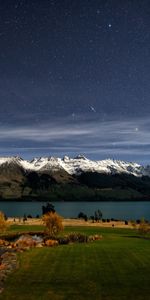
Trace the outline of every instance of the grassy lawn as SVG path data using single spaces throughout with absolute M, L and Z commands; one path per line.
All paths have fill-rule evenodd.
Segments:
M 0 298 L 3 300 L 28 300 L 46 300 L 50 299 L 55 300 L 70 300 L 90 299 L 97 300 L 135 300 L 150 299 L 150 240 L 136 238 L 136 233 L 132 230 L 126 229 L 104 228 L 79 228 L 71 228 L 67 227 L 64 232 L 80 231 L 87 234 L 102 233 L 104 238 L 101 241 L 85 244 L 62 245 L 55 248 L 43 248 L 30 250 L 19 255 L 20 264 L 20 268 L 10 275 L 5 283 L 5 289 Z
M 24 232 L 32 231 L 36 231 L 34 232 L 38 231 L 42 231 L 44 228 L 44 226 L 40 225 L 11 225 L 8 230 L 8 232 L 13 233 L 22 232 L 26 231 Z

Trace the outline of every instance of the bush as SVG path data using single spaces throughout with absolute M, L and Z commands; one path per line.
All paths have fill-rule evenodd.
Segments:
M 143 218 L 140 222 L 139 229 L 138 229 L 140 234 L 143 235 L 147 234 L 150 230 L 149 225 Z
M 135 221 L 133 220 L 130 221 L 133 228 L 136 228 L 136 224 L 137 225 Z
M 52 237 L 56 235 L 63 230 L 62 218 L 56 213 L 55 212 L 53 213 L 54 212 L 49 212 L 43 216 L 43 222 L 46 228 L 45 232 L 48 236 Z
M 78 215 L 79 220 L 80 219 L 84 218 L 84 215 L 86 215 L 82 212 L 81 211 Z
M 69 243 L 70 242 L 76 242 L 83 243 L 88 241 L 88 237 L 84 234 L 78 233 L 70 233 L 68 236 Z
M 0 233 L 4 233 L 7 229 L 8 225 L 6 221 L 4 213 L 0 211 Z
M 28 218 L 32 218 L 32 215 L 29 214 L 27 217 Z
M 64 245 L 69 243 L 69 239 L 67 235 L 66 237 L 58 237 L 57 240 L 60 245 Z
M 138 224 L 140 224 L 141 220 L 139 219 L 137 219 L 136 222 Z

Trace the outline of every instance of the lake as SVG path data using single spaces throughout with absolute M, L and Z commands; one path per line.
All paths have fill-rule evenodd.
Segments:
M 104 218 L 112 218 L 126 220 L 136 219 L 140 219 L 144 217 L 145 219 L 150 220 L 150 202 L 140 201 L 142 202 L 57 202 L 53 203 L 54 206 L 57 213 L 66 218 L 76 218 L 80 212 L 84 212 L 89 217 L 94 214 L 95 211 L 99 209 L 101 210 Z M 0 204 L 0 210 L 4 212 L 8 217 L 12 216 L 16 217 L 19 216 L 23 216 L 24 214 L 29 215 L 29 214 L 34 217 L 42 214 L 42 205 L 47 204 L 43 202 L 20 202 L 2 201 Z

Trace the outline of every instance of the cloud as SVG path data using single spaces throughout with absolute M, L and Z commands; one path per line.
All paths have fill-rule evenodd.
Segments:
M 38 126 L 37 125 L 15 126 L 4 126 L 0 128 L 0 144 L 2 149 L 10 149 L 18 151 L 45 151 L 68 153 L 72 153 L 76 152 L 99 155 L 106 155 L 106 156 L 115 154 L 128 156 L 129 155 L 140 155 L 142 156 L 150 154 L 150 122 L 149 118 L 139 118 L 132 120 L 131 119 L 125 120 L 110 120 L 103 122 L 99 120 L 89 120 L 72 122 L 66 118 L 66 120 L 62 119 L 59 119 L 52 122 L 43 123 Z
M 15 139 L 22 140 L 30 140 L 34 141 L 41 142 L 52 140 L 62 140 L 62 139 L 71 137 L 84 135 L 84 136 L 90 133 L 90 130 L 86 128 L 82 127 L 80 128 L 76 127 L 64 126 L 56 126 L 52 124 L 47 124 L 49 125 L 42 125 L 39 127 L 23 127 L 9 128 L 11 127 L 0 129 L 0 132 L 1 140 Z

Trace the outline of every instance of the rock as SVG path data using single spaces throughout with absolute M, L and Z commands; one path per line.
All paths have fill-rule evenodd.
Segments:
M 18 267 L 18 264 L 17 257 L 16 253 L 6 251 L 6 252 L 1 255 L 0 273 L 0 293 L 2 293 L 3 289 L 3 283 L 6 279 L 9 274 Z
M 36 248 L 42 248 L 43 246 L 43 244 L 42 243 L 38 243 L 36 246 Z
M 43 238 L 37 235 L 33 235 L 35 236 L 32 236 L 32 239 L 35 241 L 37 241 L 35 242 L 41 244 L 43 242 Z
M 2 287 L 0 287 L 0 294 L 3 292 L 4 288 Z
M 7 249 L 12 249 L 13 247 L 13 245 L 11 243 L 8 247 L 7 245 Z
M 49 239 L 50 240 L 46 240 L 45 243 L 46 246 L 51 247 L 58 245 L 58 241 Z
M 101 240 L 102 239 L 102 235 L 94 234 L 96 235 L 90 235 L 88 238 L 88 240 L 89 242 L 94 241 Z
M 33 236 L 27 235 L 23 235 L 13 244 L 13 247 L 17 248 L 16 247 L 24 249 L 25 247 L 25 249 L 29 249 L 36 246 L 37 244 L 36 240 L 31 237 Z
M 1 239 L 0 240 L 0 247 L 7 246 L 9 245 L 9 242 L 5 240 Z
M 101 240 L 102 239 L 102 235 L 95 234 L 94 237 L 95 240 Z

